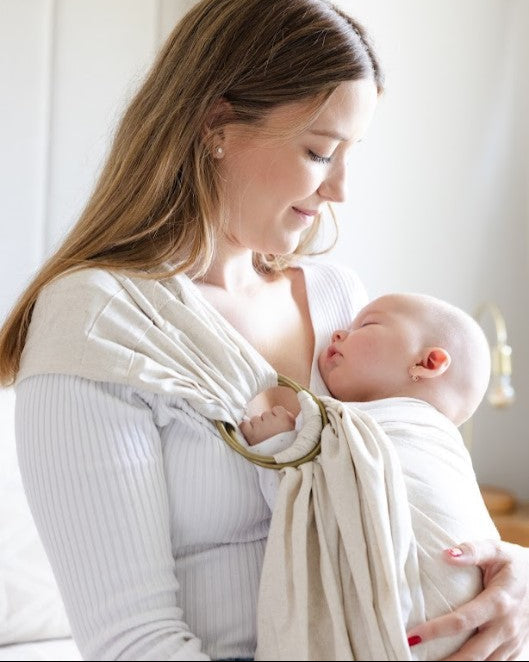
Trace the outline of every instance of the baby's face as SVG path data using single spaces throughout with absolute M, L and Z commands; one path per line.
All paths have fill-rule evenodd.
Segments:
M 408 369 L 414 364 L 422 346 L 422 334 L 419 321 L 419 316 L 415 317 L 413 304 L 405 298 L 398 295 L 387 295 L 373 301 L 361 310 L 347 330 L 334 331 L 330 345 L 320 354 L 318 362 L 320 372 L 331 394 L 336 398 L 343 401 L 367 401 L 400 395 L 408 387 L 410 379 Z

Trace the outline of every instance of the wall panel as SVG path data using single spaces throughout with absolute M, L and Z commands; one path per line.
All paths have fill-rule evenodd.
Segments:
M 41 261 L 43 247 L 44 222 L 47 194 L 47 158 L 52 16 L 53 2 L 45 0 L 36 3 L 32 0 L 0 0 L 0 138 L 1 151 L 0 162 L 0 320 L 7 313 L 22 285 Z
M 112 132 L 127 102 L 135 90 L 157 49 L 158 35 L 157 31 L 158 3 L 154 0 L 75 0 L 58 0 L 54 70 L 51 158 L 48 250 L 52 248 L 78 216 L 92 188 L 107 151 Z

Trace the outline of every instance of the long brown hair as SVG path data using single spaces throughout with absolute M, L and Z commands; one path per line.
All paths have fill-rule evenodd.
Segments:
M 325 0 L 201 0 L 182 18 L 166 41 L 145 80 L 125 112 L 115 136 L 107 161 L 83 213 L 53 255 L 46 261 L 15 304 L 0 332 L 0 385 L 12 385 L 17 374 L 34 304 L 42 288 L 66 271 L 90 267 L 141 272 L 148 278 L 166 278 L 180 272 L 190 271 L 199 276 L 206 272 L 213 257 L 216 236 L 223 226 L 221 189 L 211 136 L 230 121 L 257 131 L 268 110 L 284 103 L 314 100 L 319 108 L 341 82 L 373 78 L 380 94 L 384 85 L 378 61 L 363 27 Z M 310 253 L 320 219 L 302 239 L 293 256 L 268 256 L 254 253 L 254 266 L 267 272 L 286 267 L 296 255 Z M 230 118 L 217 114 L 210 132 L 203 131 L 218 100 L 229 101 Z

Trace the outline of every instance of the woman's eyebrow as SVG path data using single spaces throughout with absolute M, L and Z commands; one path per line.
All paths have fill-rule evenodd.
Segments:
M 350 142 L 350 139 L 347 138 L 339 134 L 337 134 L 331 131 L 319 130 L 311 130 L 310 133 L 321 136 L 329 137 L 335 140 L 343 142 Z

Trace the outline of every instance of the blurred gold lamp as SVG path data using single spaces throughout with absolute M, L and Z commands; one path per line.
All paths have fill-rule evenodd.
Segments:
M 506 407 L 512 404 L 515 397 L 515 393 L 511 383 L 511 359 L 512 349 L 507 343 L 507 335 L 505 321 L 498 307 L 493 302 L 484 302 L 478 306 L 473 316 L 479 322 L 482 316 L 486 311 L 490 312 L 494 320 L 496 335 L 496 343 L 491 349 L 491 378 L 489 388 L 487 392 L 487 399 L 492 406 L 500 408 Z
M 496 338 L 494 343 L 491 347 L 491 376 L 486 398 L 493 407 L 500 408 L 506 408 L 514 402 L 515 392 L 510 380 L 512 371 L 511 362 L 512 349 L 507 343 L 507 334 L 505 320 L 497 305 L 492 302 L 484 302 L 477 307 L 473 316 L 479 323 L 484 313 L 489 312 L 493 318 Z M 516 504 L 515 498 L 507 491 L 500 488 L 480 485 L 482 494 L 491 515 L 505 515 L 514 511 Z M 463 425 L 462 434 L 466 446 L 471 452 L 473 431 L 473 419 L 471 418 Z
M 493 407 L 506 408 L 514 402 L 515 393 L 511 383 L 511 375 L 512 371 L 511 362 L 512 349 L 507 343 L 507 334 L 505 320 L 497 305 L 492 302 L 483 302 L 476 309 L 473 316 L 479 323 L 485 312 L 489 312 L 492 316 L 494 322 L 496 339 L 491 348 L 491 376 L 486 398 Z M 462 432 L 465 444 L 470 452 L 472 446 L 473 426 L 473 417 L 463 425 Z

